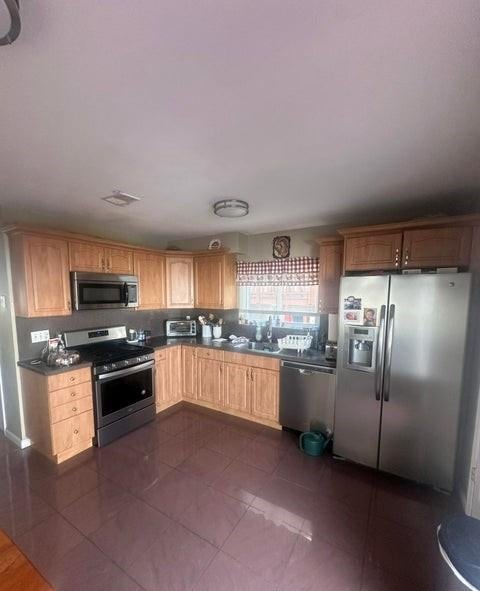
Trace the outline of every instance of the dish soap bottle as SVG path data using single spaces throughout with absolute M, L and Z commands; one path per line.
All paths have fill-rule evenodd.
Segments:
M 256 333 L 255 338 L 257 342 L 261 342 L 263 337 L 262 336 L 261 324 L 257 324 L 256 327 Z

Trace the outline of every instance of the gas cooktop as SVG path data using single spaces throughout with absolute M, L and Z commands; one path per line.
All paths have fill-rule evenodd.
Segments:
M 148 346 L 134 345 L 124 342 L 108 342 L 99 344 L 91 345 L 76 348 L 79 352 L 82 361 L 92 362 L 94 366 L 133 358 L 143 356 L 154 353 L 154 349 Z

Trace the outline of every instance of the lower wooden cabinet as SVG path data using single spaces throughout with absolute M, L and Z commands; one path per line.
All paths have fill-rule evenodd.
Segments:
M 182 377 L 183 395 L 187 400 L 195 401 L 197 397 L 197 382 L 196 359 L 196 351 L 195 347 L 186 346 L 182 346 Z
M 251 409 L 250 384 L 251 384 L 251 367 L 229 363 L 225 363 L 224 399 L 223 402 L 225 408 L 246 413 L 250 413 Z
M 223 400 L 223 377 L 224 365 L 223 361 L 201 357 L 197 357 L 197 400 L 209 403 L 216 406 L 221 407 Z
M 253 368 L 252 371 L 251 385 L 252 414 L 256 417 L 273 421 L 278 421 L 279 405 L 279 372 L 270 370 Z
M 36 449 L 57 463 L 61 463 L 91 446 L 94 433 L 93 398 L 90 368 L 81 368 L 47 376 L 25 369 L 21 370 L 22 389 L 26 434 Z
M 175 346 L 175 347 L 158 350 L 155 353 L 155 388 L 156 410 L 158 412 L 178 402 L 182 399 L 181 355 L 181 346 Z

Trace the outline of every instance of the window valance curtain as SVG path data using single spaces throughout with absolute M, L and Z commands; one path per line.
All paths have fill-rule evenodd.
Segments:
M 237 283 L 241 286 L 279 286 L 283 285 L 292 286 L 296 286 L 315 285 L 319 283 L 319 263 L 318 258 L 306 257 L 295 257 L 297 258 L 251 262 L 237 261 Z

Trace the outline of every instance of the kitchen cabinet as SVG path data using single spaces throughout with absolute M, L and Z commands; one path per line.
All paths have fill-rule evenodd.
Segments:
M 82 272 L 93 272 L 123 274 L 133 275 L 133 251 L 125 248 L 117 247 L 106 247 L 99 243 L 84 241 L 70 241 L 69 245 L 70 255 L 70 270 Z
M 21 369 L 22 392 L 26 434 L 36 449 L 57 463 L 61 463 L 91 446 L 94 433 L 93 398 L 90 367 L 86 367 L 48 376 L 36 373 L 26 369 Z
M 187 346 L 182 346 L 182 368 L 183 390 L 183 396 L 187 399 L 194 401 L 197 398 L 196 393 L 197 392 L 196 383 L 196 351 L 195 347 Z
M 177 345 L 169 348 L 167 348 L 168 378 L 167 382 L 170 396 L 171 396 L 172 400 L 177 401 L 181 400 L 182 396 L 182 377 L 181 373 L 182 369 L 182 355 L 181 346 Z
M 224 365 L 223 361 L 197 356 L 197 401 L 205 402 L 216 407 L 221 407 L 223 400 L 223 373 Z
M 235 308 L 237 304 L 236 269 L 236 263 L 234 255 L 226 254 L 218 254 L 214 255 L 203 255 L 195 257 L 195 307 L 207 309 L 228 309 Z
M 253 416 L 277 422 L 279 410 L 279 372 L 266 369 L 251 368 L 251 399 L 252 407 L 251 411 Z
M 171 397 L 169 396 L 167 379 L 168 373 L 168 367 L 166 350 L 155 351 L 155 395 L 156 411 L 158 412 L 171 404 Z
M 402 267 L 407 268 L 421 268 L 430 267 L 469 266 L 472 238 L 472 227 L 460 227 L 454 227 L 408 230 L 404 232 Z
M 403 237 L 402 232 L 393 232 L 395 233 L 350 237 L 346 238 L 345 243 L 345 271 L 391 270 L 399 269 L 401 264 L 402 243 Z
M 194 266 L 193 257 L 166 256 L 166 300 L 167 308 L 193 308 L 194 304 Z
M 225 363 L 225 367 L 224 374 L 225 378 L 224 389 L 224 398 L 223 403 L 225 408 L 246 413 L 249 413 L 251 409 L 250 391 L 251 373 L 251 368 L 247 366 L 230 363 Z
M 324 237 L 317 240 L 319 247 L 319 312 L 324 313 L 338 313 L 339 286 L 343 268 L 343 238 L 335 237 Z
M 138 309 L 148 310 L 165 308 L 165 257 L 149 251 L 134 251 L 134 272 L 138 279 L 139 285 L 139 301 Z
M 36 317 L 63 316 L 71 314 L 71 304 L 67 241 L 57 238 L 33 234 L 11 234 L 10 239 L 10 249 L 15 311 L 16 315 L 29 318 Z

